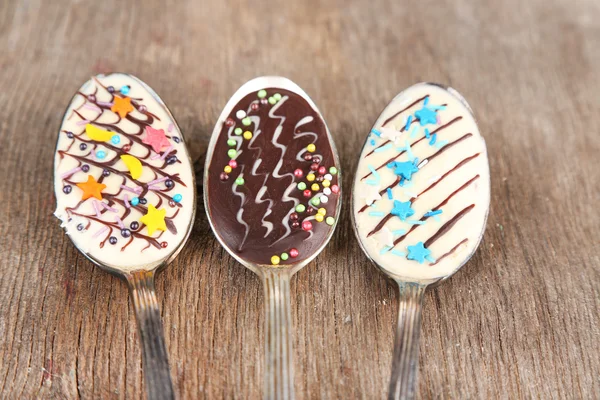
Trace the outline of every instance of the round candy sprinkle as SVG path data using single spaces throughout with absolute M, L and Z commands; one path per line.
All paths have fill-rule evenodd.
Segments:
M 242 119 L 246 117 L 246 112 L 243 110 L 239 110 L 236 112 L 236 116 L 238 119 Z
M 268 100 L 269 104 L 273 105 L 278 101 L 273 97 L 269 97 Z
M 92 94 L 88 95 L 88 100 L 92 102 L 95 102 L 96 100 L 96 96 Z
M 277 93 L 276 92 L 273 96 L 273 98 L 277 101 L 281 100 L 282 97 L 281 94 Z
M 293 221 L 291 225 L 293 229 L 294 228 L 298 228 L 300 225 L 301 224 L 297 221 Z
M 229 139 L 228 141 L 227 139 L 227 143 L 229 147 L 235 147 L 237 143 L 234 139 Z
M 168 202 L 169 206 L 173 208 L 173 206 L 174 208 L 176 204 L 173 200 L 169 200 Z
M 169 156 L 166 161 L 167 164 L 170 165 L 175 164 L 173 163 L 177 162 L 177 157 L 174 155 L 170 156 Z
M 251 119 L 248 117 L 244 117 L 246 118 L 242 119 L 242 124 L 245 126 L 249 126 L 251 123 Z
M 245 131 L 243 134 L 244 139 L 249 140 L 253 137 L 253 136 L 252 132 L 248 131 Z
M 87 149 L 87 144 L 85 143 L 81 143 L 79 147 L 81 151 L 82 150 L 83 151 Z
M 257 97 L 260 99 L 264 98 L 268 95 L 267 94 L 266 90 L 259 90 L 257 94 Z
M 312 223 L 309 221 L 305 221 L 307 220 L 303 221 L 302 226 L 303 230 L 308 231 L 312 229 Z
M 301 213 L 305 211 L 306 208 L 305 207 L 303 204 L 298 204 L 295 209 L 297 213 L 298 212 Z
M 129 94 L 130 90 L 130 86 L 126 85 L 126 86 L 121 87 L 120 92 L 124 95 L 125 95 Z
M 307 189 L 308 190 L 304 190 L 303 195 L 308 198 L 311 197 L 312 193 L 311 191 Z
M 117 238 L 115 236 L 111 236 L 109 239 L 109 243 L 112 245 L 115 245 L 117 242 Z
M 329 171 L 332 175 L 336 175 L 338 171 L 336 167 L 332 166 L 333 167 L 330 167 Z
M 315 212 L 315 209 L 314 208 L 309 206 L 306 211 L 309 214 L 311 214 Z
M 234 129 L 234 134 L 239 136 L 240 135 L 241 135 L 243 131 L 242 128 L 238 127 Z
M 84 229 L 84 225 L 80 223 L 81 224 L 78 224 L 76 228 L 77 228 L 78 231 L 82 231 Z
M 268 104 L 268 102 L 266 98 L 264 98 L 260 100 L 260 104 L 264 105 Z
M 288 254 L 284 252 L 284 253 L 281 254 L 281 260 L 285 261 L 288 260 L 289 256 Z
M 139 200 L 142 205 L 148 204 L 147 203 L 147 199 L 145 198 L 140 198 Z
M 72 189 L 73 188 L 69 185 L 65 185 L 63 188 L 63 193 L 67 194 L 71 193 Z
M 69 139 L 73 139 L 74 135 L 72 132 L 68 131 L 67 133 L 66 131 L 66 135 Z
M 302 182 L 300 182 L 299 184 L 298 182 L 297 188 L 300 190 L 305 190 L 307 186 L 306 187 L 306 183 Z
M 106 156 L 106 152 L 102 150 L 100 150 L 96 152 L 96 157 L 99 159 L 104 159 Z
M 110 175 L 110 171 L 106 169 L 103 169 L 102 176 L 106 177 Z
M 129 152 L 131 148 L 132 147 L 128 144 L 127 144 L 123 146 L 122 149 L 125 152 Z
M 228 164 L 230 167 L 235 168 L 237 167 L 237 161 L 235 160 L 230 160 Z
M 160 248 L 165 248 L 169 245 L 168 244 L 166 241 L 162 241 L 164 242 L 161 242 L 160 246 L 162 247 Z
M 313 152 L 316 150 L 316 146 L 313 144 L 309 144 L 307 147 L 307 151 L 312 153 Z
M 176 143 L 180 143 L 180 138 L 176 136 L 173 136 L 172 138 Z
M 307 152 L 303 157 L 305 161 L 313 161 L 313 158 L 311 154 Z
M 320 197 L 320 201 L 324 204 L 326 204 L 328 201 L 328 197 L 324 195 Z
M 82 169 L 82 171 L 87 173 L 88 172 L 90 168 L 89 165 L 85 164 L 81 167 Z
M 324 180 L 322 175 L 319 175 L 318 177 L 317 175 L 316 182 L 323 182 L 323 180 Z
M 293 248 L 291 249 L 290 249 L 289 253 L 292 258 L 293 258 L 297 257 L 299 253 L 297 249 Z
M 280 257 L 276 255 L 274 255 L 271 257 L 271 261 L 272 265 L 278 265 L 280 262 Z
M 223 172 L 220 175 L 220 180 L 223 181 L 227 181 L 229 179 L 229 175 L 227 173 Z
M 111 142 L 116 145 L 120 143 L 121 140 L 119 135 L 113 135 L 111 138 Z
M 312 161 L 314 163 L 320 164 L 321 160 L 318 156 L 312 156 L 311 162 Z
M 173 196 L 173 201 L 177 202 L 175 203 L 180 203 L 182 200 L 182 196 L 181 194 L 177 194 Z
M 312 163 L 310 167 L 311 170 L 313 171 L 317 171 L 319 168 L 319 164 L 317 163 Z
M 139 228 L 139 222 L 135 221 L 133 221 L 132 223 L 131 221 L 130 228 L 135 231 L 136 230 Z
M 333 178 L 334 177 L 330 174 L 325 174 L 324 177 L 324 179 L 331 181 Z
M 306 179 L 310 182 L 314 181 L 315 179 L 315 175 L 311 173 L 309 173 L 306 177 Z
M 317 214 L 326 215 L 326 211 L 327 212 L 325 208 L 319 208 L 317 212 L 319 213 Z
M 327 217 L 325 221 L 329 226 L 330 224 L 330 226 L 334 224 L 335 220 L 333 217 Z
M 113 86 L 109 86 L 108 85 L 107 90 L 109 93 L 114 93 L 115 89 Z
M 315 183 L 311 185 L 311 190 L 314 191 L 318 191 L 320 190 L 320 186 L 316 183 Z
M 314 206 L 319 206 L 321 202 L 321 200 L 317 197 L 316 197 L 312 199 L 311 202 Z M 325 197 L 324 195 L 323 197 Z
M 168 178 L 165 182 L 165 186 L 168 188 L 172 188 L 174 185 L 174 184 L 173 180 L 169 179 Z
M 326 173 L 326 168 L 324 166 L 320 166 L 318 169 L 318 173 L 322 175 L 325 175 Z
M 330 195 L 332 193 L 330 188 L 329 187 L 325 187 L 323 190 L 323 194 L 328 195 Z
M 138 112 L 145 113 L 147 111 L 147 107 L 144 105 L 140 105 L 138 110 L 140 111 Z
M 244 184 L 244 182 L 245 182 L 243 177 L 238 177 L 237 179 L 236 177 L 235 183 L 240 186 Z
M 329 187 L 331 183 L 329 180 L 323 180 L 322 184 L 324 188 L 325 187 Z
M 231 166 L 228 165 L 224 167 L 224 172 L 227 173 L 231 173 L 232 171 L 232 170 Z
M 225 124 L 227 127 L 231 127 L 235 125 L 235 121 L 231 118 L 227 118 L 225 122 Z
M 135 198 L 132 198 L 130 202 L 133 207 L 137 206 L 140 202 L 139 198 L 137 197 L 133 197 Z
M 301 178 L 303 175 L 303 171 L 300 169 L 296 169 L 294 172 L 294 176 L 298 178 Z
M 258 102 L 253 102 L 251 105 L 251 110 L 255 111 L 259 110 L 260 106 L 259 106 Z
M 291 213 L 289 219 L 290 217 L 290 220 L 294 221 L 298 219 L 299 218 L 298 214 L 294 212 L 295 213 Z
M 336 194 L 339 193 L 339 186 L 337 185 L 332 185 L 331 188 L 332 192 Z
M 125 238 L 127 238 L 131 236 L 131 232 L 130 230 L 125 228 L 121 230 L 121 235 Z
M 229 149 L 227 153 L 230 158 L 234 158 L 237 154 L 237 151 L 234 149 Z
M 318 222 L 323 222 L 324 218 L 325 217 L 321 214 L 316 214 L 315 216 L 315 220 Z

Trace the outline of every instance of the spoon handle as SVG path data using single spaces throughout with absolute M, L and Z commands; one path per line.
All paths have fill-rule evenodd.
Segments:
M 132 298 L 138 324 L 140 340 L 142 345 L 142 357 L 147 396 L 148 400 L 169 399 L 175 398 L 169 367 L 162 323 L 158 301 L 155 290 L 154 272 L 142 271 L 135 271 L 127 275 L 127 280 Z
M 294 372 L 292 356 L 292 325 L 290 299 L 290 283 L 291 275 L 289 270 L 266 268 L 261 271 L 265 295 L 265 352 L 264 399 L 272 400 L 277 399 L 294 399 Z
M 391 377 L 389 387 L 388 400 L 407 399 L 413 399 L 415 396 L 415 390 L 417 379 L 419 352 L 419 344 L 422 307 L 426 286 L 413 283 L 402 282 L 398 281 L 399 289 L 399 304 L 398 325 L 395 338 Z

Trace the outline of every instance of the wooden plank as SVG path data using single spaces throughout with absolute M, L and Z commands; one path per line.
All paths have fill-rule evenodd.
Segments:
M 0 250 L 3 261 L 0 265 L 0 398 L 142 398 L 143 381 L 135 321 L 125 284 L 92 266 L 73 248 L 53 216 L 52 153 L 62 114 L 74 90 L 92 74 L 114 70 L 134 73 L 152 86 L 170 106 L 187 138 L 198 175 L 213 124 L 229 96 L 245 81 L 258 75 L 279 74 L 293 79 L 310 94 L 322 110 L 340 150 L 348 202 L 349 184 L 362 141 L 382 108 L 400 90 L 420 80 L 444 82 L 458 89 L 471 102 L 487 141 L 491 164 L 493 198 L 486 234 L 480 249 L 459 274 L 427 295 L 423 323 L 419 393 L 421 398 L 599 398 L 600 273 L 598 204 L 600 199 L 600 100 L 600 32 L 595 16 L 600 15 L 600 3 L 594 0 L 486 1 L 422 1 L 406 4 L 393 1 L 270 2 L 118 1 L 88 2 L 6 0 L 0 6 L 0 164 Z M 387 386 L 397 305 L 395 286 L 366 261 L 353 236 L 347 205 L 335 236 L 324 252 L 292 281 L 297 393 L 299 398 L 384 398 Z M 204 213 L 199 211 L 191 239 L 176 261 L 157 279 L 176 389 L 181 398 L 260 398 L 262 387 L 263 294 L 258 279 L 228 256 L 213 237 Z

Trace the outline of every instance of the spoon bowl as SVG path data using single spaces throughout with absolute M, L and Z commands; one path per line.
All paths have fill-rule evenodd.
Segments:
M 196 211 L 196 197 L 194 176 L 184 139 L 172 115 L 158 95 L 147 85 L 132 75 L 116 73 L 92 77 L 75 94 L 66 110 L 59 133 L 55 152 L 54 171 L 54 182 L 57 205 L 55 214 L 70 239 L 79 251 L 100 268 L 127 281 L 136 313 L 141 343 L 147 395 L 149 399 L 170 399 L 174 397 L 159 307 L 154 285 L 155 275 L 178 255 L 190 234 Z
M 280 77 L 259 77 L 248 82 L 239 89 L 227 103 L 214 129 L 207 154 L 204 178 L 204 196 L 208 219 L 217 239 L 236 260 L 254 272 L 262 279 L 265 292 L 265 372 L 264 397 L 268 399 L 294 399 L 290 299 L 290 278 L 319 254 L 331 238 L 338 220 L 341 204 L 339 162 L 335 146 L 323 118 L 314 103 L 302 89 L 288 79 Z
M 490 181 L 486 147 L 468 103 L 456 90 L 438 84 L 422 83 L 408 88 L 393 99 L 378 118 L 363 147 L 354 180 L 351 206 L 354 231 L 362 250 L 377 267 L 399 285 L 400 305 L 388 399 L 409 399 L 414 397 L 416 378 L 422 302 L 426 289 L 437 285 L 453 275 L 471 258 L 480 243 L 488 215 L 490 196 Z

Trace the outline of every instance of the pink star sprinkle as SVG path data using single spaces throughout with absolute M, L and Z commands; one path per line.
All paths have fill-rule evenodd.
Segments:
M 163 129 L 155 129 L 147 125 L 146 130 L 146 135 L 144 139 L 143 138 L 143 143 L 147 144 L 152 146 L 153 150 L 157 153 L 159 153 L 163 147 L 167 147 L 171 145 L 167 137 L 166 137 Z

